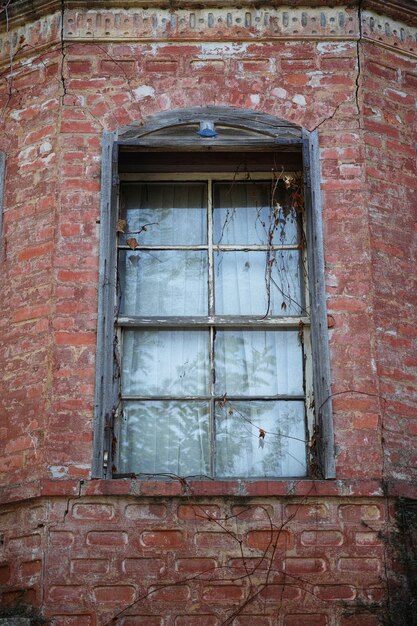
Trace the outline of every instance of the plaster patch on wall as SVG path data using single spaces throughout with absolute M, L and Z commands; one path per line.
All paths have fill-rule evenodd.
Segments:
M 343 41 L 345 42 L 329 42 L 321 42 L 317 44 L 317 50 L 322 54 L 339 54 L 344 55 L 345 53 L 350 51 L 356 47 L 356 44 L 353 42 Z
M 296 94 L 292 99 L 292 102 L 296 103 L 294 104 L 298 104 L 301 106 L 305 106 L 306 104 L 306 100 L 304 96 L 300 94 Z
M 50 466 L 49 469 L 52 478 L 57 479 L 59 479 L 68 478 L 69 468 L 64 466 Z
M 276 88 L 272 90 L 272 95 L 276 96 L 276 97 L 284 99 L 287 97 L 288 93 L 285 89 L 281 88 Z
M 247 54 L 247 44 L 230 43 L 226 42 L 218 43 L 209 43 L 203 42 L 200 47 L 201 51 L 199 57 L 203 59 L 206 58 L 210 58 L 213 56 L 229 56 L 242 55 L 242 56 Z
M 147 85 L 143 85 L 133 90 L 133 92 L 136 96 L 138 100 L 141 100 L 147 97 L 154 97 L 155 93 L 155 89 L 152 87 Z

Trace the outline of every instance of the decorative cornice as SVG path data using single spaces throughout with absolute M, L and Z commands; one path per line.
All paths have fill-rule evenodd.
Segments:
M 378 14 L 373 11 L 366 10 L 362 14 L 362 35 L 364 39 L 371 40 L 407 52 L 417 55 L 417 27 L 408 26 L 402 21 L 397 21 L 391 18 Z
M 269 5 L 258 8 L 241 5 L 237 8 L 200 8 L 190 9 L 156 8 L 151 0 L 146 8 L 137 6 L 142 0 L 125 0 L 125 4 L 135 5 L 135 8 L 113 9 L 118 0 L 107 0 L 105 8 L 66 8 L 62 27 L 62 12 L 39 14 L 36 20 L 16 23 L 0 36 L 0 64 L 9 63 L 11 57 L 16 60 L 21 56 L 26 56 L 55 44 L 60 46 L 62 42 L 93 41 L 101 42 L 123 41 L 146 42 L 193 41 L 217 41 L 221 40 L 247 42 L 282 40 L 331 40 L 356 41 L 360 32 L 357 8 L 338 7 L 326 8 L 322 6 L 305 8 L 283 6 L 279 8 Z M 371 10 L 362 10 L 362 35 L 365 40 L 372 41 L 412 55 L 417 55 L 417 28 Z M 93 0 L 89 3 L 78 0 L 78 4 L 95 6 L 100 3 Z M 55 0 L 44 0 L 49 9 L 53 8 Z M 42 0 L 32 0 L 34 8 Z M 67 6 L 76 0 L 64 0 Z M 411 0 L 399 0 L 407 3 Z
M 324 10 L 317 8 L 279 8 L 265 7 L 261 9 L 242 7 L 240 8 L 203 8 L 194 10 L 153 8 L 118 10 L 66 10 L 64 22 L 64 35 L 66 40 L 143 40 L 147 41 L 182 40 L 197 40 L 203 35 L 211 40 L 244 40 L 306 38 L 352 39 L 358 36 L 357 12 L 343 8 L 328 8 Z
M 125 9 L 130 10 L 146 8 L 150 9 L 191 10 L 219 8 L 233 10 L 237 7 L 251 10 L 268 6 L 278 10 L 286 6 L 291 9 L 304 7 L 307 11 L 312 8 L 357 8 L 361 5 L 363 9 L 372 10 L 379 14 L 408 24 L 417 26 L 417 0 L 271 0 L 267 1 L 263 0 L 210 0 L 13 0 L 9 4 L 4 0 L 0 0 L 0 30 L 6 21 L 5 19 L 6 11 L 9 24 L 13 26 L 34 21 L 46 15 L 67 10 L 115 10 Z

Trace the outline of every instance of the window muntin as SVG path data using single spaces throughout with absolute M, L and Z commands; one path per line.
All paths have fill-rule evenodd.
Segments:
M 122 351 L 122 374 L 117 471 L 121 473 L 196 475 L 219 477 L 306 476 L 307 407 L 306 395 L 310 394 L 311 374 L 306 364 L 309 343 L 302 216 L 291 204 L 283 181 L 269 180 L 267 175 L 246 176 L 204 175 L 186 175 L 184 180 L 156 180 L 151 175 L 141 182 L 122 182 L 120 218 L 127 223 L 119 237 L 120 328 Z M 136 239 L 138 247 L 132 250 L 132 238 Z

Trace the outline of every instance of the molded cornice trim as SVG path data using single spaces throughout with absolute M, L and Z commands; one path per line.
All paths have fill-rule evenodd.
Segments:
M 68 9 L 76 10 L 104 9 L 108 11 L 112 9 L 156 8 L 185 9 L 207 9 L 212 7 L 223 8 L 246 7 L 251 8 L 264 7 L 282 8 L 307 7 L 343 7 L 352 8 L 360 6 L 364 9 L 369 9 L 410 25 L 417 25 L 417 0 L 268 0 L 242 0 L 238 2 L 234 0 L 16 0 L 5 7 L 5 0 L 0 0 L 0 24 L 3 29 L 6 22 L 6 10 L 9 23 L 15 25 L 31 22 L 43 16 Z

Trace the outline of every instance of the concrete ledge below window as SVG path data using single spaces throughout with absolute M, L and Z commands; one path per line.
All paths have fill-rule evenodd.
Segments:
M 312 480 L 306 479 L 290 480 L 187 480 L 180 478 L 152 479 L 148 480 L 128 478 L 108 480 L 41 480 L 21 485 L 0 489 L 0 503 L 8 503 L 43 497 L 119 496 L 166 497 L 234 497 L 238 498 L 281 497 L 398 497 L 417 499 L 417 486 L 406 482 L 388 482 L 377 480 Z

